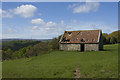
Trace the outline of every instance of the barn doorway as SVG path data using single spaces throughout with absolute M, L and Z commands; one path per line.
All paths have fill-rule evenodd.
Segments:
M 81 44 L 81 52 L 85 51 L 84 50 L 84 44 Z

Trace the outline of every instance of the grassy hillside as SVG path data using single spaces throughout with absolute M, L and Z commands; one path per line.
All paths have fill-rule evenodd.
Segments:
M 118 76 L 118 44 L 114 44 L 116 45 L 105 45 L 104 48 L 106 50 L 102 51 L 86 52 L 68 51 L 56 51 L 50 52 L 47 54 L 43 54 L 39 56 L 30 58 L 26 58 L 14 60 L 4 61 L 3 64 L 3 78 L 75 78 L 75 74 L 81 78 L 112 78 L 117 78 Z M 77 70 L 80 72 L 78 73 L 74 72 Z

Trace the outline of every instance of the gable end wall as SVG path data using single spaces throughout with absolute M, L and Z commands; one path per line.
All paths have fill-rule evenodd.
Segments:
M 99 42 L 99 50 L 103 50 L 103 41 L 102 37 L 102 33 L 101 31 Z

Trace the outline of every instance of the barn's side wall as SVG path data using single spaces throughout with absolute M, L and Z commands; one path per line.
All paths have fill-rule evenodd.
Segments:
M 98 51 L 99 49 L 99 44 L 85 44 L 85 51 Z
M 60 44 L 60 50 L 69 51 L 81 51 L 81 44 Z M 84 51 L 98 51 L 99 49 L 99 44 L 84 44 Z
M 81 47 L 80 49 L 80 44 L 60 44 L 60 50 L 71 51 L 80 51 Z

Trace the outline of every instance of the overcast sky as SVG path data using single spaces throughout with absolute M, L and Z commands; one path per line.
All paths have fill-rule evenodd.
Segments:
M 100 2 L 102 3 L 96 2 L 87 2 L 89 3 L 82 2 L 76 3 L 78 2 L 72 3 L 74 2 L 63 2 L 59 3 L 53 2 L 37 2 L 27 3 L 23 2 L 19 3 L 13 2 L 3 2 L 2 5 L 2 9 L 0 9 L 0 16 L 2 13 L 2 37 L 5 38 L 19 38 L 32 39 L 30 38 L 37 39 L 51 39 L 60 35 L 66 30 L 85 30 L 102 29 L 102 32 L 106 33 L 110 33 L 114 31 L 118 30 L 118 3 L 116 2 Z

